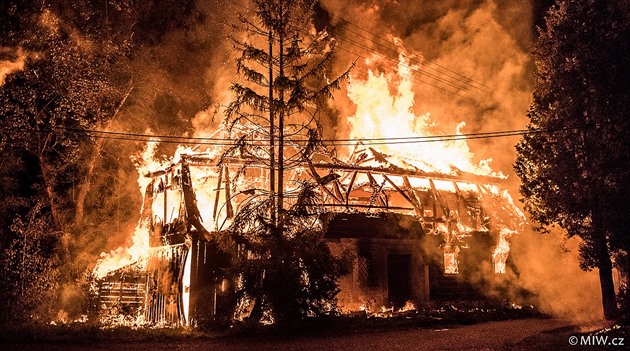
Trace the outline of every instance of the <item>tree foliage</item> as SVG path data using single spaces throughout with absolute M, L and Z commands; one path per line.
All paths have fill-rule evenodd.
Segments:
M 127 190 L 129 173 L 135 178 L 136 172 L 129 157 L 134 148 L 116 143 L 104 144 L 104 140 L 90 131 L 107 129 L 108 123 L 130 104 L 132 99 L 127 99 L 139 78 L 133 60 L 142 47 L 158 45 L 173 28 L 184 27 L 194 13 L 195 1 L 150 1 L 118 0 L 73 2 L 48 0 L 20 1 L 9 0 L 0 2 L 0 64 L 23 61 L 23 66 L 6 74 L 3 66 L 0 84 L 0 177 L 0 215 L 0 258 L 13 257 L 22 251 L 35 262 L 51 263 L 58 274 L 54 275 L 43 269 L 18 272 L 19 267 L 12 260 L 2 259 L 0 278 L 7 287 L 14 287 L 21 274 L 44 275 L 38 278 L 31 276 L 27 278 L 35 284 L 38 279 L 46 279 L 52 286 L 76 282 L 94 262 L 111 236 L 105 234 L 123 228 L 117 225 L 135 214 L 133 196 L 140 193 Z M 29 308 L 40 302 L 50 308 L 64 308 L 53 300 L 48 290 L 34 285 L 28 294 L 42 294 L 42 300 L 28 299 L 24 292 L 14 296 L 13 290 L 3 290 L 0 299 L 24 298 Z M 35 212 L 41 231 L 41 236 L 21 234 L 39 231 L 22 229 L 14 221 L 25 223 Z M 40 236 L 51 237 L 54 248 L 39 251 Z M 18 300 L 14 306 L 23 306 Z
M 321 218 L 321 209 L 317 206 L 320 197 L 309 184 L 302 188 L 299 198 L 282 216 L 282 222 L 278 225 L 285 229 L 280 233 L 276 226 L 269 221 L 269 212 L 272 199 L 264 196 L 252 197 L 241 206 L 230 227 L 223 235 L 223 241 L 233 245 L 231 251 L 236 253 L 235 264 L 230 270 L 232 274 L 239 282 L 237 293 L 238 300 L 259 299 L 250 317 L 256 322 L 261 318 L 264 311 L 271 311 L 273 319 L 282 324 L 308 317 L 319 317 L 335 311 L 335 298 L 338 292 L 337 280 L 348 272 L 350 256 L 344 253 L 341 257 L 334 257 L 323 238 Z
M 244 17 L 239 17 L 241 25 L 230 38 L 235 48 L 240 54 L 236 61 L 237 71 L 246 83 L 233 82 L 231 89 L 236 97 L 226 108 L 226 123 L 230 131 L 244 139 L 241 147 L 227 155 L 239 154 L 251 158 L 268 166 L 275 161 L 269 150 L 271 140 L 285 141 L 288 150 L 281 150 L 276 162 L 285 162 L 288 168 L 309 157 L 314 145 L 305 145 L 304 141 L 315 141 L 309 136 L 321 134 L 318 118 L 319 107 L 327 101 L 349 75 L 347 70 L 334 79 L 326 79 L 334 50 L 335 42 L 326 31 L 315 31 L 313 25 L 314 7 L 318 4 L 313 1 L 255 1 L 258 24 Z
M 630 51 L 630 1 L 605 2 L 569 0 L 560 2 L 547 14 L 546 27 L 540 31 L 534 54 L 536 60 L 537 80 L 532 103 L 528 114 L 530 131 L 517 146 L 518 157 L 514 168 L 522 181 L 521 190 L 527 211 L 542 227 L 557 225 L 567 230 L 569 236 L 577 235 L 584 240 L 580 252 L 583 269 L 599 268 L 606 316 L 614 315 L 614 292 L 611 275 L 611 255 L 618 266 L 627 272 L 629 245 L 627 229 L 630 225 L 627 214 L 630 210 L 630 143 L 627 136 L 630 132 Z
M 55 253 L 58 237 L 48 229 L 50 218 L 42 211 L 43 206 L 42 202 L 37 202 L 24 217 L 16 217 L 11 227 L 16 236 L 3 251 L 0 257 L 0 266 L 4 270 L 0 276 L 0 322 L 13 324 L 26 322 L 46 324 L 54 318 L 54 307 L 56 299 L 56 290 L 59 284 L 58 257 Z
M 308 163 L 319 144 L 321 129 L 318 119 L 321 108 L 348 75 L 348 70 L 334 79 L 328 79 L 335 43 L 326 31 L 315 31 L 313 20 L 315 1 L 274 1 L 255 1 L 255 20 L 240 16 L 240 24 L 230 38 L 237 52 L 236 69 L 242 80 L 231 85 L 235 98 L 225 109 L 227 130 L 240 141 L 222 155 L 221 166 L 229 166 L 231 158 L 238 158 L 245 161 L 246 166 L 253 164 L 269 169 L 268 190 L 260 189 L 241 205 L 224 239 L 237 252 L 235 271 L 243 283 L 238 293 L 253 300 L 255 304 L 250 318 L 257 323 L 264 311 L 271 311 L 275 320 L 282 323 L 310 316 L 319 316 L 332 310 L 337 292 L 337 279 L 347 271 L 347 258 L 334 258 L 323 239 L 319 198 L 311 183 L 286 184 L 284 174 Z M 246 169 L 242 167 L 236 174 L 241 177 Z

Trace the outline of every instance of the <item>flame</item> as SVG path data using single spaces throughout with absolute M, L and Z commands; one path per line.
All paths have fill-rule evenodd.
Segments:
M 397 311 L 403 313 L 401 312 L 417 311 L 417 309 L 415 305 L 410 301 L 406 301 L 405 305 Z
M 351 129 L 349 137 L 359 139 L 368 139 L 418 137 L 427 137 L 439 135 L 439 131 L 428 113 L 418 115 L 414 114 L 414 96 L 411 70 L 419 67 L 411 66 L 406 56 L 402 53 L 399 57 L 398 69 L 396 73 L 387 75 L 383 73 L 377 74 L 368 69 L 368 79 L 362 80 L 355 76 L 351 77 L 348 87 L 348 96 L 356 105 L 356 114 L 348 119 Z M 483 175 L 501 175 L 494 172 L 489 166 L 490 160 L 483 160 L 477 164 L 473 160 L 473 155 L 465 139 L 455 141 L 412 143 L 390 143 L 377 145 L 378 149 L 384 152 L 405 157 L 405 161 L 424 171 L 434 171 L 449 174 L 453 173 L 453 166 L 461 170 Z M 461 122 L 454 133 L 460 135 L 465 123 Z
M 136 227 L 128 245 L 119 247 L 109 253 L 102 253 L 93 271 L 96 278 L 101 279 L 111 272 L 134 263 L 142 261 L 142 258 L 146 258 L 150 250 L 149 239 L 149 221 L 145 218 L 141 218 Z M 162 164 L 154 160 L 154 157 L 157 146 L 157 142 L 149 142 L 140 156 L 138 162 L 138 177 L 137 181 L 142 194 L 152 180 L 144 175 L 152 170 L 160 168 Z M 143 204 L 143 207 L 150 204 Z
M 504 227 L 500 232 L 499 241 L 493 253 L 493 259 L 494 269 L 495 273 L 499 273 L 503 274 L 506 273 L 506 263 L 510 249 L 510 245 L 507 239 L 511 236 L 514 232 Z
M 356 105 L 356 112 L 349 120 L 351 138 L 360 139 L 382 139 L 437 136 L 441 134 L 453 134 L 440 132 L 428 113 L 418 114 L 414 113 L 413 71 L 421 67 L 411 65 L 407 55 L 400 53 L 398 67 L 396 73 L 384 74 L 368 70 L 367 78 L 362 79 L 352 75 L 348 88 L 348 96 Z M 421 170 L 454 175 L 456 169 L 480 175 L 495 176 L 505 178 L 503 174 L 493 171 L 490 166 L 491 159 L 475 162 L 473 153 L 465 140 L 456 140 L 436 142 L 421 142 L 405 143 L 400 139 L 374 146 L 380 151 L 388 154 L 388 160 L 402 164 L 409 164 Z M 510 248 L 507 238 L 515 232 L 504 227 L 499 234 L 499 240 L 493 254 L 494 269 L 496 273 L 505 273 L 507 259 Z M 459 274 L 458 255 L 460 247 L 448 245 L 444 247 L 444 269 L 446 274 Z M 524 215 L 514 204 L 510 195 L 493 185 L 486 185 L 492 194 L 504 198 L 515 214 L 517 221 L 524 222 Z M 434 180 L 433 184 L 437 190 L 455 192 L 452 182 Z M 437 223 L 435 233 L 446 235 L 451 232 L 444 223 Z M 459 235 L 474 231 L 474 228 L 469 228 L 458 222 Z M 477 191 L 474 185 L 469 185 L 459 182 L 458 186 L 464 190 Z M 461 135 L 465 125 L 462 121 L 457 127 L 454 134 Z M 413 186 L 430 187 L 426 184 L 411 184 Z
M 417 309 L 412 301 L 406 301 L 404 305 L 397 309 L 392 305 L 389 306 L 383 305 L 375 311 L 372 311 L 370 302 L 364 301 L 358 307 L 349 305 L 344 307 L 344 313 L 348 314 L 352 314 L 355 312 L 364 312 L 368 318 L 374 317 L 379 318 L 388 318 L 393 317 L 397 315 L 415 311 L 417 313 Z
M 149 204 L 143 202 L 142 208 L 151 205 L 153 218 L 140 218 L 129 243 L 107 253 L 102 253 L 93 271 L 96 278 L 101 279 L 111 272 L 132 264 L 137 264 L 139 269 L 143 269 L 151 252 L 149 240 L 150 222 L 170 223 L 179 217 L 183 199 L 181 189 L 165 189 L 168 200 L 165 209 L 164 202 L 164 196 L 154 196 Z M 153 180 L 147 175 L 158 170 L 163 170 L 181 162 L 183 156 L 197 153 L 193 148 L 179 145 L 173 157 L 168 160 L 158 160 L 155 153 L 160 140 L 156 139 L 148 142 L 140 156 L 136 158 L 132 157 L 137 165 L 139 191 L 144 195 L 146 190 Z M 217 187 L 216 172 L 195 168 L 191 168 L 191 175 L 194 184 L 201 184 L 197 189 L 197 196 L 198 206 L 202 213 L 210 213 L 214 191 Z M 206 223 L 210 229 L 213 223 Z M 144 134 L 151 134 L 150 130 Z
M 457 258 L 457 254 L 454 252 L 448 252 L 446 248 L 445 248 L 443 256 L 444 260 L 444 273 L 447 274 L 459 274 L 459 264 Z

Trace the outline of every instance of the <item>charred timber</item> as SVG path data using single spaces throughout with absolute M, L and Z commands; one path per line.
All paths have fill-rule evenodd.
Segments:
M 507 178 L 495 176 L 479 175 L 455 169 L 456 174 L 449 174 L 437 172 L 430 172 L 419 170 L 412 170 L 399 167 L 374 167 L 355 165 L 343 163 L 335 163 L 313 162 L 312 166 L 317 169 L 359 171 L 377 173 L 397 176 L 406 175 L 439 180 L 456 181 L 458 180 L 489 184 L 503 184 L 507 182 Z M 189 165 L 202 166 L 216 166 L 215 161 L 215 157 L 203 155 L 182 155 L 182 159 L 185 159 Z M 252 166 L 264 166 L 261 164 L 252 164 L 250 160 L 239 158 L 229 158 L 225 160 L 227 164 L 240 165 L 247 163 Z M 158 175 L 156 171 L 152 176 Z M 305 163 L 303 167 L 309 167 Z
M 408 170 L 397 167 L 393 169 L 385 167 L 372 167 L 352 165 L 341 165 L 329 163 L 313 163 L 313 167 L 317 169 L 332 169 L 354 171 L 354 170 L 396 176 L 407 175 L 425 178 L 429 178 L 439 180 L 447 180 L 452 181 L 461 180 L 479 183 L 494 184 L 501 184 L 506 182 L 506 178 L 491 176 L 478 175 L 458 170 L 456 175 L 447 174 L 436 172 L 429 172 L 417 170 Z

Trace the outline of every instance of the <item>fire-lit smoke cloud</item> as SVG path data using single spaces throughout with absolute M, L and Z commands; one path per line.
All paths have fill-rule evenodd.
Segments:
M 236 54 L 227 38 L 237 20 L 238 14 L 247 14 L 252 6 L 251 2 L 244 0 L 231 1 L 217 0 L 196 1 L 195 7 L 182 21 L 181 27 L 176 27 L 162 33 L 160 42 L 153 45 L 142 45 L 132 62 L 136 76 L 134 80 L 136 102 L 128 111 L 132 116 L 132 125 L 139 129 L 150 128 L 157 134 L 168 134 L 191 135 L 197 133 L 203 134 L 209 129 L 215 128 L 222 118 L 214 114 L 217 104 L 225 103 L 231 96 L 229 85 L 236 77 L 234 58 Z
M 4 50 L 0 47 L 0 87 L 4 84 L 6 77 L 10 74 L 17 71 L 23 70 L 24 68 L 27 57 L 26 53 L 19 47 L 15 52 L 11 52 L 11 50 Z M 2 59 L 5 54 L 13 54 L 11 58 L 7 59 Z
M 396 51 L 404 51 L 415 56 L 410 63 L 420 65 L 413 76 L 415 98 L 413 110 L 416 115 L 431 114 L 431 119 L 439 125 L 444 134 L 453 134 L 460 122 L 466 123 L 463 133 L 517 129 L 523 128 L 527 121 L 525 114 L 529 103 L 533 80 L 532 64 L 528 55 L 532 41 L 532 22 L 531 5 L 527 2 L 520 2 L 509 5 L 492 1 L 464 2 L 457 1 L 349 2 L 324 1 L 324 7 L 331 12 L 331 23 L 338 40 L 340 61 L 358 60 L 354 75 L 364 74 L 369 63 L 364 59 L 383 54 L 389 56 L 386 63 L 376 66 L 385 71 L 395 68 Z M 494 168 L 508 174 L 514 159 L 514 152 L 496 152 L 496 150 L 512 150 L 516 140 L 512 139 L 486 140 L 470 143 L 478 160 L 492 158 Z M 353 116 L 355 107 L 340 95 L 339 102 L 340 116 Z M 346 124 L 340 121 L 337 133 L 347 133 Z M 394 38 L 400 38 L 400 45 L 395 45 Z
M 519 272 L 518 285 L 536 294 L 536 304 L 543 312 L 580 322 L 602 319 L 601 296 L 599 288 L 599 277 L 596 271 L 586 272 L 579 268 L 577 260 L 580 239 L 575 237 L 567 240 L 562 232 L 555 232 L 550 234 L 542 235 L 538 233 L 524 233 L 513 246 L 513 261 Z
M 337 41 L 337 49 L 331 75 L 342 72 L 356 61 L 350 84 L 368 79 L 368 70 L 378 73 L 390 74 L 398 68 L 398 54 L 404 53 L 416 67 L 408 88 L 413 92 L 413 103 L 408 106 L 414 116 L 428 116 L 437 127 L 435 134 L 455 134 L 458 126 L 465 122 L 462 133 L 501 131 L 525 128 L 527 121 L 526 113 L 533 88 L 533 63 L 529 54 L 534 41 L 532 1 L 508 2 L 493 0 L 466 2 L 453 0 L 409 1 L 368 1 L 350 0 L 342 2 L 323 0 L 317 10 L 317 26 L 328 30 Z M 237 79 L 234 58 L 237 54 L 226 38 L 239 13 L 251 17 L 253 4 L 247 0 L 229 1 L 199 1 L 183 27 L 170 29 L 157 44 L 143 46 L 129 64 L 134 65 L 133 96 L 111 128 L 117 131 L 142 131 L 149 127 L 157 134 L 206 136 L 213 132 L 222 119 L 221 114 L 215 114 L 216 106 L 228 102 L 232 96 L 229 90 L 230 83 Z M 562 285 L 570 286 L 579 272 L 576 255 L 559 256 L 562 251 L 557 241 L 534 235 L 527 245 L 515 245 L 509 253 L 523 280 L 519 283 L 537 294 L 547 311 L 564 315 L 589 315 L 587 312 L 564 313 L 578 299 L 583 305 L 598 306 L 596 285 L 588 273 L 583 286 L 571 296 L 556 293 Z M 518 138 L 499 138 L 469 141 L 468 146 L 474 157 L 473 164 L 491 158 L 490 169 L 510 176 L 513 197 L 517 194 L 518 181 L 511 171 L 515 156 L 514 146 Z M 344 86 L 331 103 L 329 113 L 323 115 L 324 136 L 328 138 L 361 137 L 352 133 L 348 119 L 356 114 L 357 106 L 347 94 L 353 89 Z M 176 146 L 161 144 L 155 155 L 173 155 Z M 138 152 L 130 147 L 125 157 Z M 138 174 L 127 175 L 133 184 Z M 558 256 L 563 266 L 553 264 Z M 508 276 L 517 279 L 515 274 L 509 269 Z M 541 262 L 548 262 L 546 270 Z

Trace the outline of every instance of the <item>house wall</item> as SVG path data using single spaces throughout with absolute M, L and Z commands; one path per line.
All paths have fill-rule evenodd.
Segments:
M 189 318 L 192 325 L 205 326 L 216 320 L 231 318 L 232 307 L 234 303 L 233 287 L 230 281 L 225 278 L 225 269 L 230 265 L 230 258 L 227 254 L 220 250 L 216 242 L 203 239 L 198 235 L 193 235 L 191 247 L 192 262 L 191 271 L 190 302 L 190 307 Z
M 345 238 L 328 244 L 334 254 L 340 254 L 345 250 L 355 253 L 355 257 L 351 274 L 340 279 L 339 284 L 338 305 L 342 312 L 348 312 L 366 309 L 373 312 L 378 311 L 383 307 L 400 309 L 408 302 L 412 302 L 417 308 L 429 302 L 429 264 L 423 254 L 418 240 L 365 239 Z

